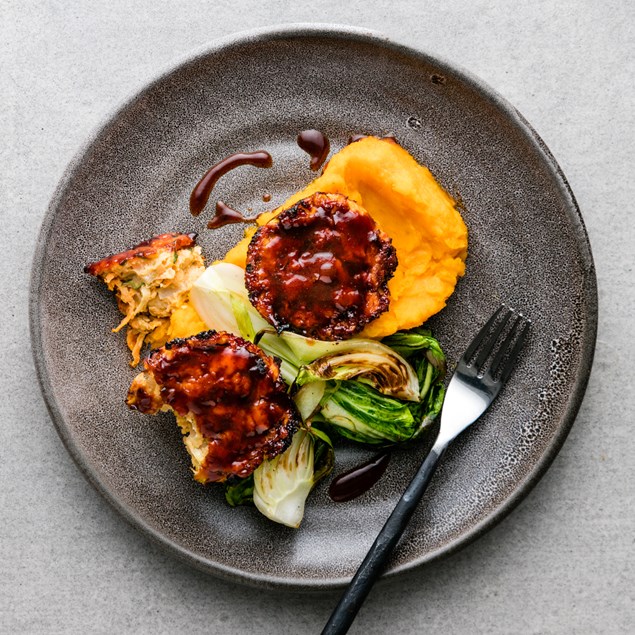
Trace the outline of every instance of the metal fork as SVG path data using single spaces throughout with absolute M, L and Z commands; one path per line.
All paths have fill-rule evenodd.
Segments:
M 459 362 L 447 390 L 441 414 L 440 432 L 431 450 L 385 524 L 332 614 L 321 635 L 340 635 L 346 633 L 374 583 L 380 575 L 428 485 L 439 461 L 451 441 L 483 414 L 498 394 L 510 376 L 529 330 L 530 320 L 502 305 L 489 320 L 474 339 Z M 516 318 L 510 324 L 512 316 Z

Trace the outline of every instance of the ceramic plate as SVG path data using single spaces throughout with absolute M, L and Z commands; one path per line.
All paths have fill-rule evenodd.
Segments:
M 474 539 L 509 512 L 544 472 L 562 444 L 581 402 L 592 362 L 597 318 L 596 279 L 588 241 L 577 205 L 553 157 L 522 116 L 481 81 L 443 61 L 359 29 L 302 25 L 240 34 L 197 53 L 157 79 L 113 115 L 72 162 L 51 203 L 42 228 L 32 278 L 31 324 L 34 353 L 42 388 L 54 422 L 71 455 L 93 484 L 133 525 L 197 567 L 223 577 L 266 586 L 317 589 L 343 585 L 350 579 L 425 453 L 423 445 L 395 453 L 385 476 L 370 492 L 348 503 L 332 503 L 324 483 L 311 495 L 301 529 L 293 530 L 271 523 L 252 508 L 228 508 L 220 487 L 202 487 L 193 481 L 179 432 L 171 416 L 146 417 L 128 410 L 123 399 L 136 370 L 131 368 L 123 334 L 109 332 L 120 320 L 115 301 L 100 282 L 83 273 L 84 265 L 165 231 L 197 232 L 208 262 L 220 257 L 241 237 L 242 225 L 207 230 L 208 212 L 194 219 L 187 210 L 190 191 L 207 168 L 234 152 L 267 149 L 275 159 L 272 169 L 239 168 L 220 180 L 214 195 L 235 208 L 255 214 L 277 205 L 312 179 L 308 156 L 296 144 L 297 133 L 310 127 L 324 131 L 336 152 L 352 134 L 393 135 L 460 200 L 471 237 L 467 271 L 445 309 L 429 322 L 451 361 L 457 359 L 478 328 L 503 300 L 526 314 L 535 322 L 532 337 L 509 385 L 482 420 L 451 446 L 391 561 L 389 576 L 450 553 Z M 336 474 L 371 456 L 364 449 L 345 447 L 338 452 Z

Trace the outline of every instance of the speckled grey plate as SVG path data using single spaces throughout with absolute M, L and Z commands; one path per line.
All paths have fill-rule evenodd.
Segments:
M 206 230 L 207 212 L 195 219 L 188 213 L 189 192 L 206 169 L 232 152 L 266 149 L 275 157 L 272 170 L 243 167 L 222 178 L 215 193 L 231 206 L 256 213 L 277 204 L 312 179 L 308 158 L 295 144 L 296 133 L 310 127 L 324 131 L 337 151 L 352 133 L 393 134 L 420 161 L 427 164 L 448 191 L 460 197 L 471 238 L 467 269 L 447 307 L 430 322 L 451 360 L 458 357 L 479 326 L 502 300 L 525 312 L 535 323 L 532 338 L 512 380 L 487 415 L 450 448 L 393 558 L 389 576 L 450 553 L 480 535 L 513 508 L 550 464 L 571 426 L 586 387 L 595 344 L 597 303 L 594 267 L 582 219 L 564 177 L 546 147 L 519 113 L 479 80 L 434 57 L 389 42 L 377 34 L 351 28 L 302 25 L 240 34 L 207 48 L 157 79 L 111 117 L 69 167 L 44 220 L 33 270 L 31 316 L 33 348 L 42 388 L 55 425 L 72 456 L 93 484 L 133 525 L 194 565 L 215 574 L 253 584 L 314 589 L 343 585 L 352 575 L 424 454 L 421 445 L 395 454 L 386 475 L 372 491 L 345 505 L 330 502 L 324 485 L 311 495 L 303 525 L 297 532 L 271 523 L 251 508 L 230 509 L 218 488 L 195 484 L 177 427 L 169 415 L 151 418 L 128 411 L 123 400 L 133 375 L 123 334 L 109 333 L 120 319 L 114 300 L 102 285 L 82 272 L 83 265 L 165 231 L 197 231 L 208 261 L 220 257 L 241 236 L 241 226 Z M 345 448 L 338 453 L 337 473 L 369 455 L 364 450 Z M 273 194 L 271 203 L 262 203 L 265 192 Z

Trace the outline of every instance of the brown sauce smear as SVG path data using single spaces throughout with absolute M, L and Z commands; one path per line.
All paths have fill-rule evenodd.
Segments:
M 391 456 L 389 452 L 382 452 L 374 457 L 370 460 L 334 478 L 329 488 L 329 495 L 332 500 L 336 502 L 344 502 L 349 501 L 359 496 L 369 490 L 381 477 L 384 473 L 390 460 Z
M 208 222 L 207 227 L 210 229 L 215 229 L 228 224 L 241 223 L 255 223 L 255 219 L 249 219 L 244 217 L 242 213 L 228 206 L 222 201 L 218 201 L 216 204 L 214 217 Z
M 269 168 L 272 164 L 272 158 L 270 154 L 263 150 L 249 153 L 238 153 L 231 155 L 213 166 L 204 174 L 193 190 L 190 196 L 190 210 L 193 216 L 198 216 L 204 208 L 208 201 L 214 186 L 221 177 L 230 171 L 242 165 L 250 165 L 261 168 Z
M 328 155 L 330 148 L 330 143 L 327 137 L 320 131 L 313 129 L 303 130 L 298 136 L 297 139 L 298 146 L 310 155 L 310 170 L 316 171 L 320 169 L 324 163 Z

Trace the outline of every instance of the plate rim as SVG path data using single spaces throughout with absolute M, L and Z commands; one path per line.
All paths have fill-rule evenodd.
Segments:
M 440 548 L 387 570 L 381 578 L 387 579 L 448 556 L 469 545 L 504 519 L 529 493 L 551 465 L 567 437 L 582 403 L 591 373 L 597 337 L 598 319 L 598 302 L 597 279 L 589 237 L 578 205 L 568 181 L 552 153 L 533 127 L 515 107 L 484 81 L 459 65 L 422 49 L 402 44 L 378 31 L 361 27 L 330 23 L 291 23 L 243 30 L 206 43 L 181 56 L 112 108 L 90 132 L 66 167 L 60 178 L 45 212 L 36 241 L 29 286 L 29 327 L 32 353 L 39 385 L 49 414 L 66 449 L 83 475 L 91 484 L 126 521 L 163 548 L 196 568 L 219 578 L 252 586 L 310 592 L 342 588 L 349 583 L 351 577 L 327 578 L 300 578 L 251 573 L 206 559 L 174 542 L 150 526 L 130 507 L 117 498 L 89 465 L 76 445 L 55 400 L 46 363 L 40 325 L 39 301 L 45 250 L 52 228 L 56 210 L 81 161 L 111 124 L 147 92 L 172 74 L 206 57 L 213 56 L 233 47 L 250 45 L 278 39 L 306 37 L 340 39 L 371 45 L 449 70 L 505 114 L 524 134 L 527 140 L 543 157 L 568 201 L 566 211 L 576 235 L 575 245 L 585 270 L 585 297 L 588 306 L 578 372 L 561 417 L 560 423 L 549 444 L 533 466 L 515 486 L 513 492 L 476 524 Z

